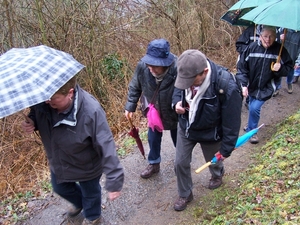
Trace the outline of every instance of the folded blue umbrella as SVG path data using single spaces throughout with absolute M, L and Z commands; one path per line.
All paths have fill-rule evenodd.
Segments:
M 263 124 L 259 126 L 259 127 L 252 130 L 239 137 L 236 143 L 235 149 L 241 146 L 247 142 L 254 134 L 256 134 L 261 127 L 265 125 Z M 206 168 L 212 164 L 216 163 L 221 159 L 220 154 L 218 158 L 218 156 L 216 156 L 210 161 L 205 164 L 197 169 L 197 170 L 194 172 L 199 173 Z

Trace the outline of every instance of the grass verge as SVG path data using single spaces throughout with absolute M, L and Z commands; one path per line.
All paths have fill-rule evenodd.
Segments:
M 202 200 L 201 207 L 195 207 L 192 211 L 194 217 L 197 222 L 193 224 L 222 225 L 237 225 L 241 224 L 270 225 L 268 224 L 293 225 L 300 224 L 300 165 L 299 161 L 300 149 L 299 141 L 300 121 L 300 110 L 296 114 L 288 118 L 277 126 L 277 131 L 266 145 L 254 153 L 255 163 L 239 176 L 239 185 L 234 188 L 229 188 L 225 186 L 210 193 Z

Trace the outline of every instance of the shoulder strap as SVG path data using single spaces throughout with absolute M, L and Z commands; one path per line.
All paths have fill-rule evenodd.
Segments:
M 153 104 L 155 100 L 157 94 L 159 90 L 160 86 L 162 82 L 161 80 L 158 84 L 154 94 L 150 102 L 151 103 Z
M 217 83 L 216 90 L 220 97 L 221 101 L 224 101 L 225 95 L 228 89 L 228 87 L 230 79 L 232 79 L 237 83 L 236 77 L 226 68 L 222 67 L 220 67 L 218 73 L 218 79 Z

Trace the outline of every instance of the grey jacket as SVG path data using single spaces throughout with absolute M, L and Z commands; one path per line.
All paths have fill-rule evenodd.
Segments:
M 34 122 L 36 128 L 39 132 L 49 160 L 50 168 L 55 174 L 58 183 L 65 182 L 87 181 L 95 178 L 103 173 L 106 175 L 106 182 L 105 187 L 108 191 L 112 192 L 121 190 L 124 182 L 124 173 L 116 152 L 116 146 L 103 109 L 96 99 L 77 85 L 75 89 L 75 96 L 73 108 L 64 118 L 55 124 L 53 122 L 49 104 L 42 103 L 32 107 L 29 116 Z
M 165 130 L 177 129 L 177 116 L 176 112 L 172 108 L 172 96 L 174 88 L 174 84 L 177 74 L 176 60 L 170 67 L 161 84 L 157 95 L 155 101 L 155 107 L 159 112 Z M 140 61 L 137 65 L 132 79 L 129 85 L 127 101 L 125 106 L 125 110 L 132 112 L 136 112 L 137 105 L 142 93 L 146 97 L 148 102 L 150 102 L 155 92 L 157 85 L 156 81 L 154 77 L 150 72 L 148 68 L 144 62 Z

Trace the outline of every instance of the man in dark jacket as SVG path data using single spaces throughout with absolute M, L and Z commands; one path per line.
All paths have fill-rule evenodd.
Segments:
M 127 101 L 125 107 L 125 115 L 127 118 L 132 117 L 132 113 L 136 111 L 137 105 L 142 93 L 148 103 L 152 102 L 159 113 L 163 126 L 165 130 L 170 130 L 171 136 L 174 146 L 176 145 L 177 125 L 177 115 L 171 107 L 172 101 L 172 96 L 174 88 L 174 83 L 177 75 L 176 64 L 176 56 L 171 53 L 169 42 L 164 39 L 155 39 L 149 43 L 146 54 L 137 65 L 132 79 L 129 86 Z M 149 165 L 142 171 L 141 176 L 143 178 L 149 178 L 154 174 L 159 172 L 160 168 L 161 156 L 160 154 L 161 150 L 162 132 L 157 130 L 153 130 L 149 127 L 148 132 L 148 141 L 150 149 L 148 157 Z
M 193 199 L 191 169 L 192 152 L 195 145 L 200 143 L 204 157 L 207 162 L 212 160 L 215 155 L 220 159 L 216 164 L 212 164 L 209 168 L 212 176 L 209 183 L 209 188 L 212 189 L 218 188 L 222 183 L 222 178 L 224 174 L 224 170 L 222 160 L 230 156 L 235 147 L 236 142 L 238 138 L 241 120 L 242 95 L 241 90 L 233 75 L 223 68 L 208 60 L 204 54 L 197 50 L 187 50 L 182 53 L 178 59 L 177 64 L 178 75 L 175 84 L 176 88 L 174 92 L 172 101 L 176 112 L 179 116 L 179 121 L 176 150 L 175 169 L 179 197 L 174 204 L 174 210 L 179 211 L 184 210 L 189 202 Z M 226 78 L 221 86 L 219 79 L 221 76 Z
M 62 87 L 46 102 L 31 107 L 27 120 L 22 123 L 23 130 L 28 133 L 38 130 L 45 148 L 50 167 L 52 189 L 59 195 L 71 203 L 73 207 L 67 212 L 67 218 L 69 222 L 74 222 L 79 214 L 82 210 L 85 218 L 82 224 L 100 224 L 101 216 L 101 188 L 99 181 L 103 172 L 106 176 L 106 182 L 105 187 L 108 191 L 108 196 L 112 201 L 119 196 L 124 182 L 124 173 L 116 152 L 116 148 L 113 136 L 107 122 L 104 110 L 96 99 L 77 85 L 75 76 Z
M 251 43 L 242 54 L 237 66 L 238 70 L 236 77 L 239 80 L 243 87 L 243 94 L 246 98 L 249 94 L 249 109 L 248 124 L 244 129 L 245 131 L 249 131 L 258 127 L 261 108 L 265 101 L 271 98 L 276 88 L 276 83 L 282 76 L 286 76 L 293 68 L 293 62 L 285 48 L 282 48 L 280 63 L 275 63 L 280 51 L 281 45 L 275 41 L 276 37 L 276 27 L 264 26 L 263 25 L 260 36 L 259 41 Z M 257 133 L 250 138 L 250 143 L 255 144 L 259 142 Z M 274 66 L 272 66 L 274 62 Z

